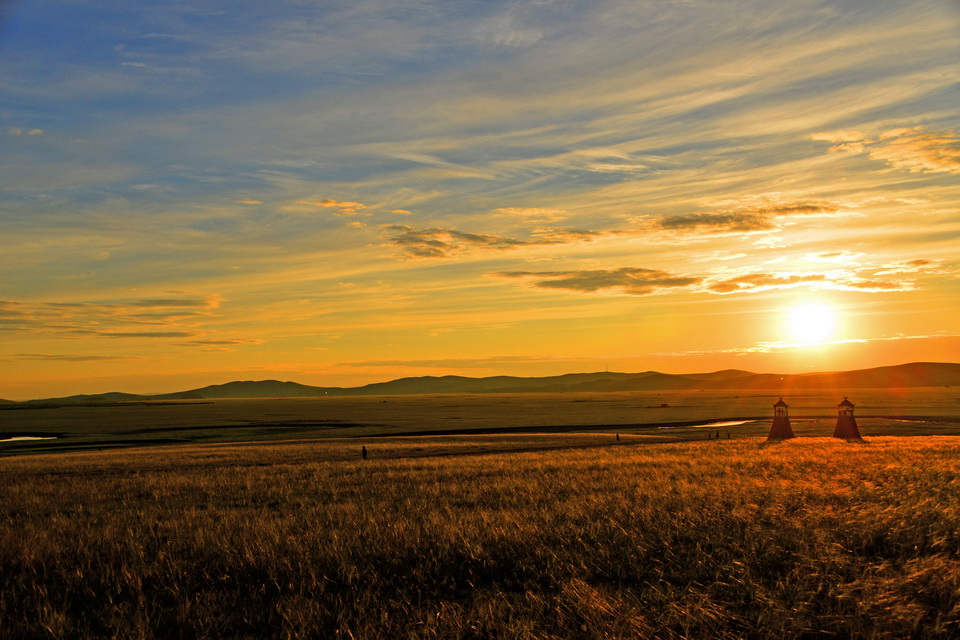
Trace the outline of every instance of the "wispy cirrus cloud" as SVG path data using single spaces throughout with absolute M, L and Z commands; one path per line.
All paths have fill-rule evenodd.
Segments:
M 845 251 L 832 251 L 812 253 L 805 254 L 802 258 L 807 262 L 816 263 L 828 263 L 842 265 L 854 265 L 859 264 L 864 257 L 864 253 L 857 253 L 844 250 Z
M 196 351 L 207 352 L 230 352 L 235 351 L 237 347 L 265 344 L 264 340 L 256 338 L 226 338 L 224 339 L 195 339 L 179 344 L 179 346 L 186 347 Z
M 358 202 L 342 201 L 331 199 L 323 199 L 319 200 L 299 200 L 295 204 L 313 206 L 328 209 L 334 209 L 336 214 L 342 216 L 354 216 L 366 209 L 366 205 Z
M 28 302 L 11 300 L 0 300 L 0 329 L 13 332 L 58 334 L 64 336 L 80 336 L 114 338 L 189 338 L 198 335 L 195 327 L 213 314 L 224 299 L 218 294 L 205 295 L 180 295 L 168 298 L 150 298 L 110 301 L 61 302 L 55 301 Z M 144 326 L 158 327 L 143 331 Z
M 608 232 L 585 229 L 566 228 L 540 227 L 531 231 L 532 240 L 531 244 L 578 244 L 592 241 L 599 238 L 619 234 L 615 231 Z
M 828 142 L 834 145 L 829 148 L 830 153 L 844 152 L 842 151 L 857 153 L 864 151 L 866 145 L 872 143 L 865 134 L 858 130 L 837 130 L 839 131 L 813 133 L 809 136 L 811 140 Z
M 829 142 L 833 145 L 828 149 L 832 153 L 848 152 L 853 154 L 867 152 L 870 158 L 883 161 L 893 167 L 913 172 L 937 172 L 960 173 L 960 137 L 954 131 L 932 132 L 921 126 L 893 129 L 882 132 L 877 138 L 871 138 L 858 131 L 840 131 L 815 133 L 809 137 L 814 140 Z
M 832 290 L 869 292 L 878 293 L 882 292 L 909 291 L 916 288 L 916 282 L 904 280 L 884 280 L 843 271 L 845 272 L 816 272 L 800 273 L 756 272 L 726 278 L 722 277 L 711 278 L 705 286 L 706 291 L 719 294 L 752 293 L 774 290 L 805 288 Z
M 858 269 L 837 269 L 826 271 L 789 272 L 785 271 L 744 271 L 734 274 L 729 272 L 694 274 L 677 274 L 655 269 L 633 268 L 628 267 L 608 270 L 578 270 L 537 272 L 525 271 L 499 272 L 492 274 L 500 277 L 524 279 L 532 282 L 535 287 L 546 289 L 562 289 L 584 293 L 610 293 L 626 295 L 646 295 L 682 291 L 688 291 L 727 295 L 760 293 L 765 291 L 797 289 L 852 291 L 880 293 L 910 291 L 919 288 L 917 280 L 906 278 L 888 278 L 884 276 L 910 274 L 933 268 L 929 260 L 908 260 L 883 268 L 869 266 Z
M 72 332 L 78 335 L 86 335 L 111 338 L 188 338 L 198 334 L 192 332 L 178 331 L 137 332 L 111 331 L 79 330 Z
M 192 341 L 190 344 L 194 345 L 213 346 L 233 346 L 249 344 L 263 344 L 264 340 L 260 339 L 246 338 L 236 338 L 234 339 L 219 339 L 197 340 Z
M 527 221 L 544 222 L 555 222 L 569 218 L 571 213 L 562 209 L 531 207 L 504 207 L 495 209 L 494 214 L 499 217 L 515 218 Z
M 880 270 L 875 272 L 876 276 L 887 275 L 910 274 L 925 273 L 946 273 L 949 271 L 943 267 L 940 261 L 924 259 L 910 259 L 891 262 L 886 265 Z
M 897 168 L 904 168 L 912 172 L 941 172 L 960 173 L 960 139 L 955 132 L 943 132 L 939 133 L 927 132 L 923 126 L 910 129 L 901 129 L 884 132 L 880 137 L 879 144 L 870 150 L 871 158 L 882 160 Z
M 493 356 L 484 358 L 413 359 L 405 360 L 380 360 L 356 361 L 336 363 L 337 367 L 359 368 L 364 367 L 424 367 L 442 369 L 460 369 L 467 368 L 485 369 L 499 365 L 515 363 L 531 363 L 554 362 L 565 359 L 557 357 L 505 356 Z
M 143 358 L 137 356 L 103 355 L 52 354 L 41 354 L 22 353 L 18 354 L 14 354 L 13 359 L 20 360 L 74 362 L 123 361 L 142 360 Z
M 690 350 L 652 354 L 654 356 L 687 358 L 706 355 L 736 355 L 759 354 L 776 354 L 807 350 L 810 346 L 810 342 L 778 341 L 761 341 L 750 346 L 736 347 L 726 349 L 706 350 Z M 943 333 L 945 334 L 899 335 L 887 337 L 857 338 L 824 341 L 817 343 L 821 347 L 840 347 L 846 345 L 864 345 L 888 343 L 931 342 L 938 344 L 946 351 L 953 351 L 960 342 L 960 335 Z
M 527 241 L 498 235 L 467 233 L 440 227 L 420 229 L 404 225 L 391 225 L 386 227 L 386 231 L 391 234 L 389 240 L 390 244 L 402 247 L 404 256 L 410 258 L 449 258 L 471 250 L 483 249 L 490 250 L 503 250 L 531 244 Z
M 35 136 L 44 135 L 45 131 L 39 128 L 26 129 L 21 127 L 12 127 L 7 130 L 7 134 L 13 136 L 20 136 L 24 135 L 31 136 Z
M 839 251 L 802 255 L 799 259 L 810 264 L 827 263 L 833 268 L 776 271 L 772 270 L 748 269 L 737 271 L 722 271 L 704 277 L 704 291 L 719 294 L 752 293 L 767 291 L 803 288 L 818 290 L 853 291 L 878 293 L 911 291 L 923 288 L 924 276 L 950 276 L 956 274 L 956 268 L 945 265 L 942 261 L 923 258 L 905 259 L 889 261 L 846 251 Z
M 652 219 L 635 219 L 632 226 L 621 229 L 593 230 L 544 226 L 527 229 L 525 237 L 514 237 L 495 234 L 465 232 L 443 227 L 419 229 L 408 225 L 386 225 L 382 227 L 389 236 L 389 244 L 404 247 L 403 258 L 447 258 L 483 250 L 496 251 L 546 245 L 578 244 L 603 238 L 634 237 L 652 233 L 692 234 L 711 235 L 742 234 L 777 230 L 796 218 L 839 215 L 843 213 L 841 205 L 821 200 L 785 200 L 768 196 L 742 198 L 731 206 L 730 201 L 715 204 L 721 211 L 668 215 Z M 520 219 L 525 223 L 558 221 L 571 215 L 561 209 L 541 208 L 502 208 L 496 210 L 496 216 Z
M 706 290 L 716 293 L 734 293 L 763 291 L 767 290 L 792 288 L 813 283 L 821 284 L 827 282 L 827 276 L 823 274 L 789 274 L 767 273 L 752 273 L 730 278 L 716 280 L 706 286 Z
M 126 306 L 138 308 L 198 308 L 213 309 L 219 307 L 223 300 L 221 296 L 215 294 L 206 296 L 171 298 L 160 298 L 133 300 L 127 303 L 104 304 L 90 303 L 76 303 L 87 306 L 99 306 L 103 308 L 122 308 Z M 67 305 L 75 303 L 57 303 L 55 304 Z
M 855 344 L 864 344 L 888 342 L 931 341 L 950 343 L 960 342 L 960 335 L 934 334 L 927 335 L 902 335 L 880 338 L 860 338 L 824 341 L 820 346 L 833 346 Z M 777 341 L 775 342 L 760 342 L 752 347 L 728 350 L 729 353 L 780 353 L 807 348 L 810 344 L 801 342 Z

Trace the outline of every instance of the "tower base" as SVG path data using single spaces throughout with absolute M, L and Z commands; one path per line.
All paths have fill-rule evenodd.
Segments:
M 775 439 L 789 439 L 795 437 L 790 422 L 789 417 L 784 415 L 785 416 L 775 416 L 771 429 L 768 436 L 768 440 Z
M 862 439 L 854 416 L 850 415 L 841 415 L 838 418 L 833 437 L 844 439 Z

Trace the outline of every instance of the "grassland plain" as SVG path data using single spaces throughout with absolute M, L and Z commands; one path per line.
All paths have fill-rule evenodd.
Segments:
M 960 436 L 872 437 L 859 444 L 812 436 L 769 446 L 760 438 L 662 443 L 655 437 L 590 433 L 366 439 L 371 458 L 359 460 L 357 440 L 200 445 L 6 458 L 0 461 L 2 530 L 0 549 L 0 637 L 9 638 L 597 638 L 810 638 L 955 638 L 960 636 Z
M 288 439 L 319 439 L 415 433 L 447 433 L 480 429 L 558 431 L 572 429 L 645 433 L 668 431 L 674 437 L 705 438 L 705 432 L 677 426 L 760 418 L 729 429 L 737 436 L 766 435 L 776 396 L 766 390 L 742 390 L 537 394 L 482 394 L 260 399 L 86 405 L 0 407 L 0 456 L 49 451 L 69 451 L 152 445 Z M 858 390 L 851 394 L 864 435 L 960 434 L 960 390 L 941 388 Z M 807 390 L 786 397 L 798 435 L 831 435 L 837 404 L 847 391 Z M 52 440 L 2 442 L 6 437 L 26 435 L 56 437 Z

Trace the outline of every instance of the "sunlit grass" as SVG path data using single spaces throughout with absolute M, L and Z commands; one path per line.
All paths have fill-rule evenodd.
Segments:
M 960 633 L 960 438 L 872 438 L 865 445 L 808 437 L 773 446 L 756 439 L 610 446 L 484 455 L 476 450 L 492 440 L 428 439 L 371 446 L 371 460 L 359 461 L 354 443 L 204 447 L 2 460 L 0 636 L 13 638 L 292 637 L 420 638 L 495 637 L 809 637 L 821 631 L 841 637 L 950 638 Z

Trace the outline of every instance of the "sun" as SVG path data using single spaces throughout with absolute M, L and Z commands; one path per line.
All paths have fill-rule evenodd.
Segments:
M 791 308 L 788 313 L 790 333 L 796 341 L 806 343 L 817 343 L 828 339 L 833 335 L 835 320 L 835 313 L 830 307 L 820 304 L 807 304 Z

